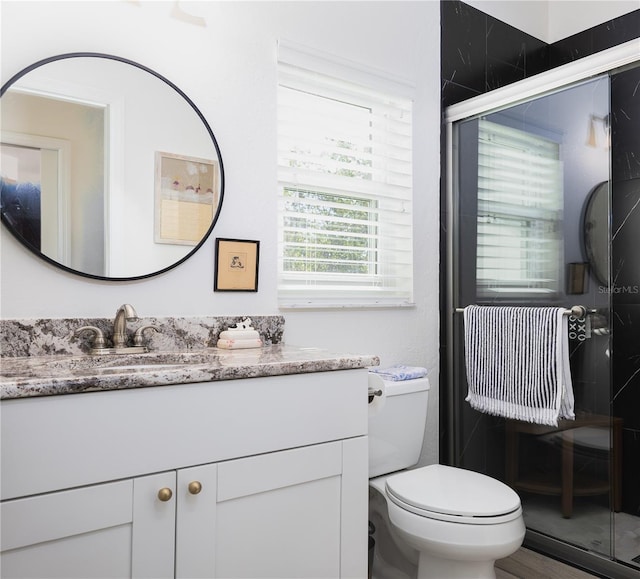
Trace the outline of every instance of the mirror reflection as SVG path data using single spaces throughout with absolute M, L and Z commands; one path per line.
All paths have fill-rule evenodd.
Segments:
M 75 273 L 101 279 L 136 279 L 160 273 L 186 260 L 208 236 L 219 214 L 223 196 L 224 178 L 221 156 L 211 129 L 194 104 L 171 82 L 141 65 L 108 55 L 86 54 L 55 57 L 38 63 L 18 74 L 1 89 L 2 221 L 25 246 L 48 261 Z
M 585 251 L 593 274 L 600 284 L 604 286 L 608 286 L 609 271 L 609 182 L 605 181 L 594 188 L 587 199 L 583 226 Z

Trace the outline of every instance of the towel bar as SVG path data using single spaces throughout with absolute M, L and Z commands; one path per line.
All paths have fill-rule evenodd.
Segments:
M 597 312 L 594 310 L 589 310 L 581 305 L 576 305 L 564 311 L 564 315 L 572 315 L 578 318 L 584 317 L 588 314 Z M 464 313 L 464 308 L 455 308 L 454 313 Z

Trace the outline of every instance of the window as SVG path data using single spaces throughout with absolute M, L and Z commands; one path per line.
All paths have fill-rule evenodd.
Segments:
M 305 306 L 400 305 L 411 303 L 413 280 L 412 247 L 412 100 L 397 92 L 408 92 L 406 85 L 394 94 L 395 81 L 280 44 L 278 67 L 278 127 L 279 261 L 278 294 L 281 307 Z
M 560 292 L 562 276 L 562 242 L 563 178 L 559 144 L 546 138 L 482 119 L 479 122 L 478 179 L 477 297 L 492 298 L 551 297 Z

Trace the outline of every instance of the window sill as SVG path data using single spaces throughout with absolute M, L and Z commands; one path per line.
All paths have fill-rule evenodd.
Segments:
M 376 309 L 400 309 L 413 308 L 416 306 L 415 302 L 390 302 L 362 303 L 335 303 L 311 302 L 304 303 L 294 302 L 283 302 L 278 304 L 278 310 L 326 310 L 330 309 L 337 310 L 353 310 Z

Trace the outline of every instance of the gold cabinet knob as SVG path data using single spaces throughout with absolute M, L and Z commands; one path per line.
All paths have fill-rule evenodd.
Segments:
M 202 484 L 198 481 L 191 481 L 188 486 L 188 490 L 190 494 L 195 495 L 201 492 L 202 488 Z
M 157 495 L 159 500 L 163 502 L 165 502 L 169 501 L 172 497 L 172 491 L 170 488 L 164 487 L 159 490 Z

